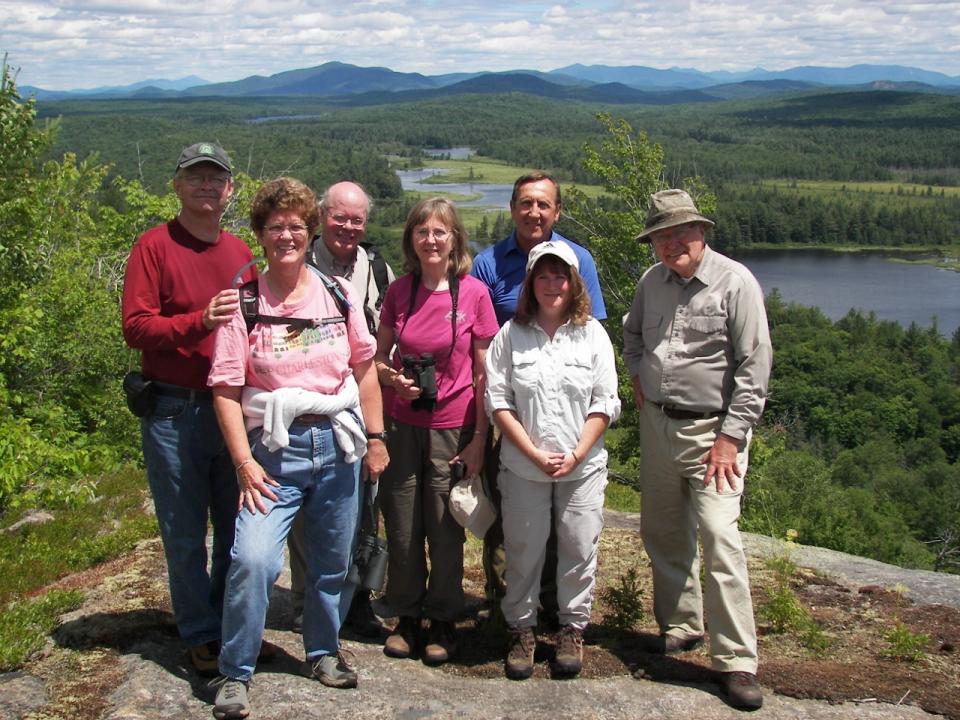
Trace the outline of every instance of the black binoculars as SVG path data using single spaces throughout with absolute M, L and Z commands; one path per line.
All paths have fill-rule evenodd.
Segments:
M 416 410 L 432 411 L 436 405 L 437 397 L 436 370 L 436 363 L 432 354 L 424 352 L 421 356 L 409 355 L 401 356 L 405 375 L 414 380 L 415 387 L 421 388 L 421 394 L 411 402 L 411 407 Z
M 355 556 L 347 577 L 348 582 L 368 590 L 379 592 L 383 588 L 387 567 L 388 554 L 385 540 L 372 533 L 363 533 L 360 538 Z

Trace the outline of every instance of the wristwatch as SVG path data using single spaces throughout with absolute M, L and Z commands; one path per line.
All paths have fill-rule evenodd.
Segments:
M 379 432 L 367 432 L 366 436 L 368 440 L 377 439 L 385 442 L 387 438 L 387 434 L 384 430 Z

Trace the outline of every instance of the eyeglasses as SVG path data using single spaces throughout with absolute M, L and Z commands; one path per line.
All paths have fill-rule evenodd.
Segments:
M 289 232 L 292 237 L 305 236 L 309 230 L 305 225 L 299 224 L 294 224 L 288 225 L 276 224 L 265 227 L 266 234 L 271 237 L 281 237 L 285 230 Z
M 422 240 L 426 240 L 432 236 L 435 241 L 443 241 L 449 237 L 452 233 L 451 231 L 443 229 L 438 229 L 420 228 L 414 232 L 417 239 Z
M 341 214 L 334 214 L 329 216 L 335 225 L 342 228 L 350 224 L 355 228 L 362 229 L 366 223 L 366 218 L 360 217 L 351 217 Z
M 663 229 L 653 233 L 649 237 L 653 244 L 660 246 L 676 241 L 687 243 L 700 239 L 702 236 L 696 232 L 697 223 L 687 223 Z
M 220 189 L 224 188 L 230 180 L 232 176 L 221 174 L 216 175 L 198 174 L 184 174 L 183 179 L 187 185 L 193 188 L 198 188 L 208 183 L 211 185 Z

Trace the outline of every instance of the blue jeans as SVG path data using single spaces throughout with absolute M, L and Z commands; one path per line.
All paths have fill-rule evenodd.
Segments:
M 274 502 L 267 500 L 267 515 L 242 510 L 238 517 L 230 570 L 227 579 L 223 625 L 223 644 L 219 661 L 220 673 L 231 678 L 246 681 L 252 676 L 263 636 L 270 591 L 282 569 L 284 544 L 295 516 L 302 506 L 306 528 L 306 576 L 303 639 L 307 660 L 337 652 L 340 626 L 340 595 L 349 567 L 356 531 L 360 462 L 346 463 L 327 421 L 312 425 L 294 424 L 289 428 L 290 445 L 275 452 L 269 452 L 259 440 L 260 430 L 250 434 L 253 456 L 280 486 L 272 488 L 278 499 Z
M 220 431 L 210 396 L 191 400 L 158 394 L 154 411 L 141 420 L 141 437 L 147 473 L 167 562 L 171 600 L 179 634 L 187 645 L 196 645 L 220 638 L 225 579 L 229 565 L 239 493 L 232 464 Z M 206 540 L 209 521 L 213 528 L 212 563 L 208 574 Z

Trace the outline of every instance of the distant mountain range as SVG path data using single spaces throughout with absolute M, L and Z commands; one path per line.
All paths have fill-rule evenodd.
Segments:
M 641 66 L 571 65 L 548 72 L 522 70 L 494 73 L 458 73 L 432 76 L 397 72 L 384 67 L 363 67 L 337 62 L 329 62 L 316 67 L 287 71 L 266 77 L 257 75 L 231 82 L 209 83 L 195 76 L 173 80 L 148 80 L 121 87 L 105 87 L 72 91 L 49 91 L 25 85 L 20 91 L 41 100 L 108 98 L 136 98 L 290 96 L 330 97 L 354 105 L 412 101 L 468 93 L 497 93 L 518 92 L 547 97 L 609 103 L 662 104 L 711 101 L 772 95 L 830 86 L 893 89 L 960 94 L 960 77 L 899 65 L 856 65 L 844 68 L 809 66 L 771 72 L 760 68 L 742 72 L 706 72 L 685 68 L 659 69 Z

